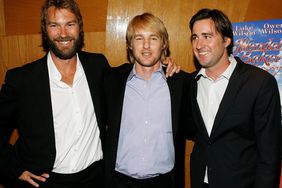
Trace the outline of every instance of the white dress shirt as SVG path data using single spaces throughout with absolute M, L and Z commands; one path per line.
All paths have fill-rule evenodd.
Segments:
M 226 89 L 229 82 L 229 80 L 235 68 L 237 63 L 234 57 L 230 56 L 229 58 L 230 64 L 226 70 L 215 80 L 212 80 L 211 78 L 207 76 L 205 68 L 201 68 L 201 69 L 197 75 L 197 77 L 200 76 L 200 78 L 197 82 L 198 87 L 197 94 L 197 100 L 201 113 L 204 122 L 209 136 L 211 134 L 215 118 L 217 114 L 218 110 L 220 104 Z M 206 170 L 204 182 L 208 183 L 207 168 L 206 166 Z
M 53 117 L 54 125 L 56 149 L 56 157 L 52 172 L 67 174 L 78 172 L 86 168 L 96 161 L 102 159 L 103 155 L 101 146 L 100 133 L 97 122 L 93 104 L 88 85 L 84 71 L 77 54 L 77 68 L 74 76 L 73 85 L 69 86 L 61 80 L 61 75 L 55 65 L 49 52 L 47 61 L 49 74 L 50 85 Z

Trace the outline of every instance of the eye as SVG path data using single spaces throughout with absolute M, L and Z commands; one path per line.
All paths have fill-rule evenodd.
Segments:
M 72 27 L 70 26 L 75 26 L 76 24 L 72 22 L 67 25 L 69 26 Z
M 212 35 L 209 35 L 207 34 L 202 36 L 206 39 L 208 39 L 212 38 Z
M 192 35 L 191 37 L 191 41 L 194 41 L 199 38 L 195 35 Z
M 49 24 L 48 26 L 52 28 L 54 28 L 58 25 L 54 24 Z
M 137 41 L 144 39 L 143 38 L 139 36 L 134 38 L 136 39 L 134 40 L 138 40 Z
M 153 37 L 150 38 L 155 41 L 158 40 L 158 37 L 155 36 Z

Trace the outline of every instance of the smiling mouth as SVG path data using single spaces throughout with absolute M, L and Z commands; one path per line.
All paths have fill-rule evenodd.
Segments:
M 199 55 L 204 56 L 208 54 L 208 52 L 198 52 Z
M 61 46 L 69 46 L 70 45 L 72 40 L 56 40 L 57 43 Z
M 152 53 L 150 52 L 142 52 L 142 55 L 146 57 L 148 57 L 152 55 Z

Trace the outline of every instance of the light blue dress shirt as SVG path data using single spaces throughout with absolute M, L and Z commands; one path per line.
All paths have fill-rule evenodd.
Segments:
M 119 138 L 116 165 L 115 170 L 123 174 L 139 179 L 143 179 L 152 177 L 169 172 L 174 167 L 175 157 L 172 129 L 170 92 L 166 80 L 164 73 L 161 66 L 159 70 L 153 73 L 151 78 L 147 81 L 135 73 L 135 66 L 134 66 L 127 80 L 123 105 L 121 124 Z

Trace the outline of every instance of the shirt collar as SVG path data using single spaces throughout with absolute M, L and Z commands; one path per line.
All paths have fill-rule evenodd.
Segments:
M 134 64 L 132 69 L 128 77 L 127 81 L 131 80 L 134 76 L 135 77 L 141 78 L 136 72 L 136 64 Z M 154 72 L 153 73 L 153 74 L 160 73 L 164 80 L 166 80 L 166 78 L 165 74 L 161 65 L 160 65 L 159 69 L 158 69 Z
M 55 65 L 51 56 L 51 54 L 52 53 L 48 52 L 47 59 L 47 63 L 48 67 L 49 75 L 50 78 L 56 81 L 61 81 L 62 76 L 61 75 L 59 71 Z M 74 74 L 78 74 L 79 77 L 82 73 L 82 69 L 83 71 L 82 65 L 79 59 L 78 54 L 76 54 L 77 58 L 76 73 Z
M 228 80 L 229 80 L 236 66 L 237 62 L 233 55 L 231 54 L 228 59 L 229 59 L 230 63 L 226 70 L 222 73 L 220 77 L 223 77 L 227 79 Z M 206 70 L 205 68 L 201 68 L 199 72 L 198 73 L 195 78 L 196 80 L 200 79 L 201 75 L 202 76 L 206 78 L 208 78 L 208 76 L 206 74 Z

